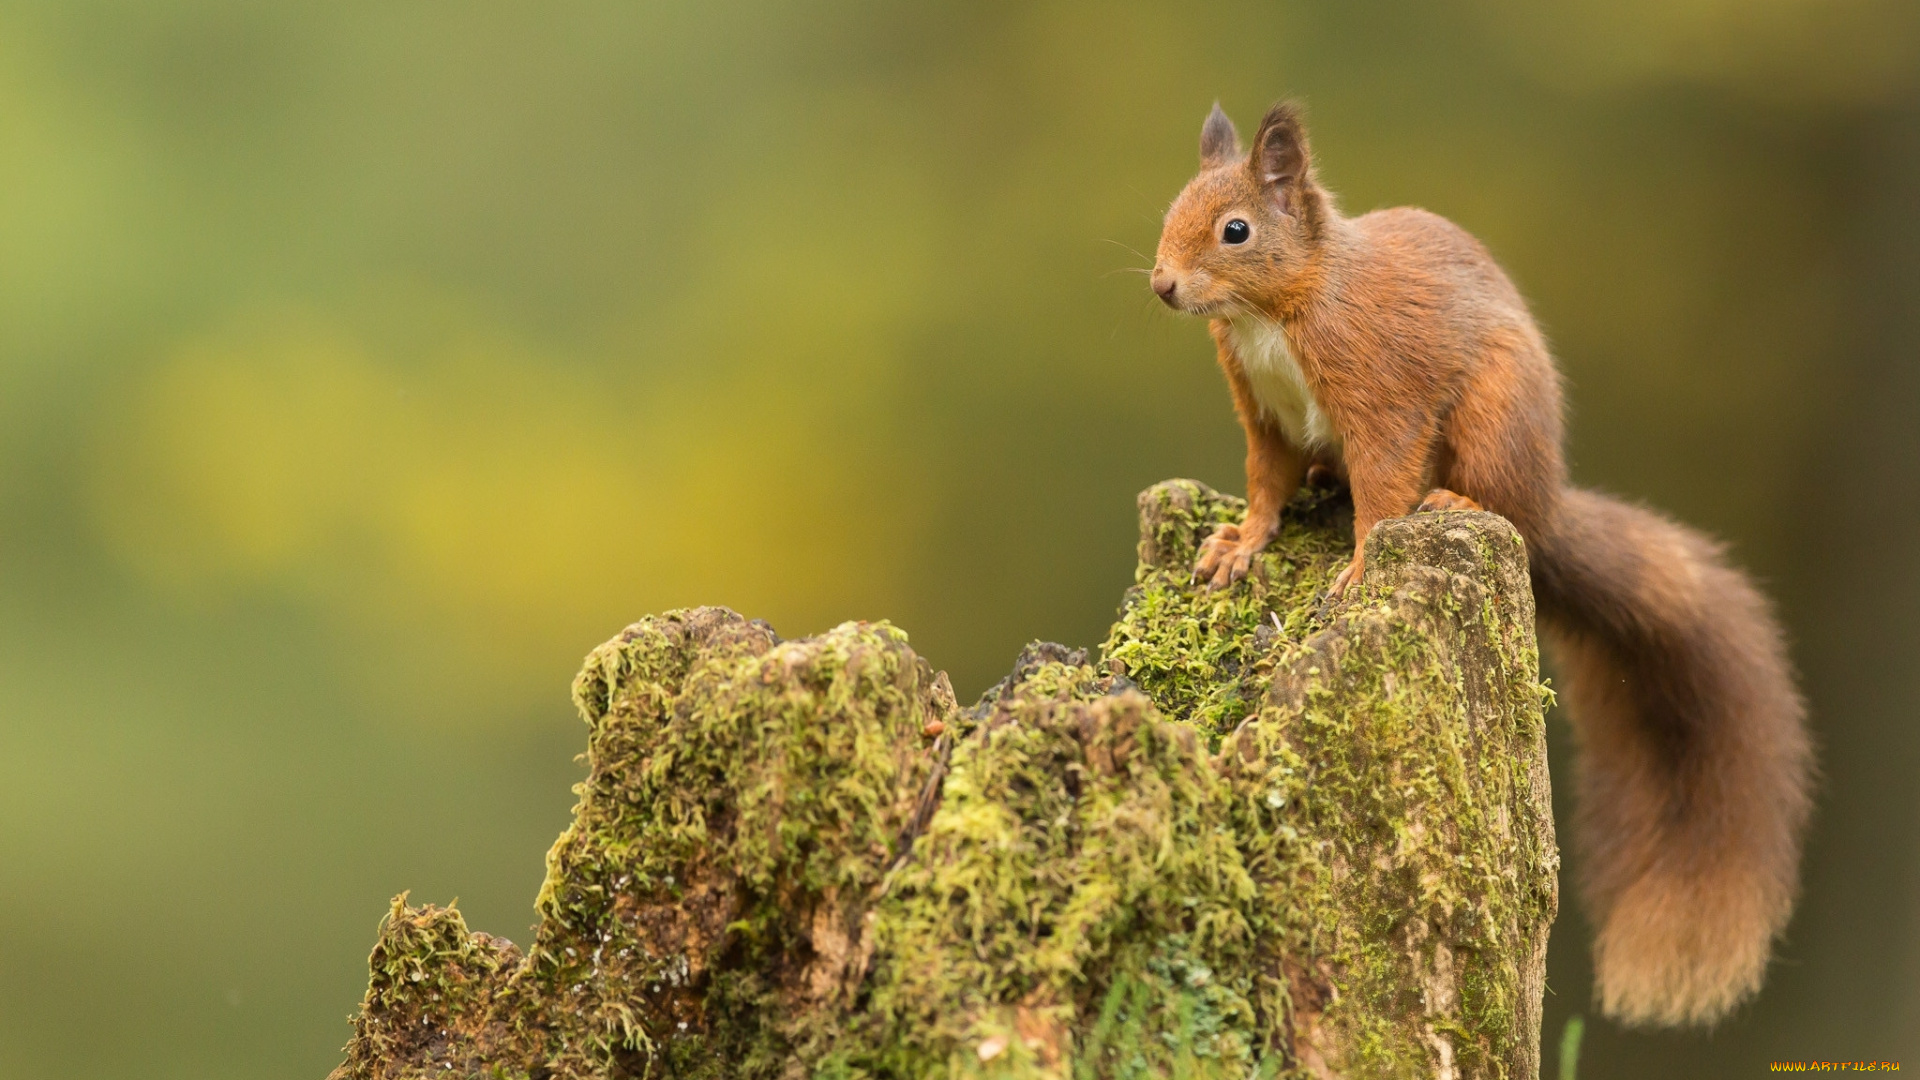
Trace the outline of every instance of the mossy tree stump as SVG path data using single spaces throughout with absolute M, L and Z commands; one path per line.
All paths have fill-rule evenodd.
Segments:
M 575 821 L 550 851 L 537 932 L 527 950 L 467 929 L 456 910 L 395 904 L 371 957 L 372 980 L 338 1077 L 984 1078 L 1535 1077 L 1546 938 L 1558 896 L 1531 600 L 1522 541 L 1502 518 L 1471 512 L 1384 521 L 1370 536 L 1363 586 L 1329 609 L 1321 592 L 1345 559 L 1351 516 L 1331 498 L 1303 495 L 1249 581 L 1219 594 L 1196 589 L 1188 571 L 1200 537 L 1244 508 L 1194 481 L 1171 481 L 1144 492 L 1138 580 L 1097 660 L 1051 644 L 1028 647 L 1010 676 L 969 709 L 890 625 L 855 623 L 797 642 L 720 608 L 645 618 L 590 655 L 573 691 L 592 733 Z

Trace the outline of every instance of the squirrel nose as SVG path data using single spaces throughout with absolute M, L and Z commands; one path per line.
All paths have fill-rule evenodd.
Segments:
M 1177 281 L 1171 274 L 1164 274 L 1156 270 L 1150 279 L 1153 290 L 1161 299 L 1170 305 L 1173 304 L 1178 285 Z

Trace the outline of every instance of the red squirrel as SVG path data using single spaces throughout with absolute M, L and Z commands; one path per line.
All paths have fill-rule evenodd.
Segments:
M 1379 520 L 1415 511 L 1484 508 L 1507 517 L 1525 538 L 1540 621 L 1555 652 L 1579 747 L 1576 843 L 1583 859 L 1582 894 L 1595 927 L 1596 990 L 1602 1012 L 1631 1025 L 1710 1024 L 1756 992 L 1795 899 L 1802 833 L 1809 813 L 1812 758 L 1802 702 L 1770 602 L 1724 558 L 1720 544 L 1653 511 L 1570 485 L 1564 459 L 1560 380 L 1544 338 L 1517 290 L 1479 241 L 1443 217 L 1399 207 L 1346 218 L 1316 179 L 1299 108 L 1284 102 L 1267 112 L 1248 152 L 1217 103 L 1201 130 L 1201 169 L 1167 211 L 1150 283 L 1173 309 L 1207 318 L 1247 442 L 1247 514 L 1204 540 L 1194 570 L 1212 589 L 1232 586 L 1276 533 L 1281 511 L 1311 468 L 1347 480 L 1355 506 L 1355 555 L 1329 589 L 1336 596 L 1361 578 L 1364 538 Z

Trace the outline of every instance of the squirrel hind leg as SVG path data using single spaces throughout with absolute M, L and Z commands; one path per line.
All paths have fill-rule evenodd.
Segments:
M 1346 485 L 1347 481 L 1334 466 L 1322 461 L 1316 461 L 1309 465 L 1304 477 L 1304 485 L 1311 489 L 1326 491 L 1334 491 Z
M 1476 511 L 1484 509 L 1481 504 L 1471 498 L 1444 488 L 1433 488 L 1418 505 L 1415 512 L 1420 513 L 1451 511 Z

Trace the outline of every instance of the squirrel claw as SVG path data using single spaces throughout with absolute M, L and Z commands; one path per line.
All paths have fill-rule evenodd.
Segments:
M 1346 590 L 1358 576 L 1361 562 L 1357 559 L 1345 567 L 1329 587 L 1327 593 L 1329 599 L 1336 599 L 1343 595 Z
M 1349 586 L 1359 579 L 1363 564 L 1358 555 L 1348 564 L 1318 598 L 1312 620 L 1314 625 L 1321 626 L 1326 625 Z
M 1193 581 L 1204 581 L 1203 588 L 1212 591 L 1226 588 L 1246 576 L 1250 568 L 1252 558 L 1258 549 L 1247 544 L 1240 527 L 1233 524 L 1221 524 L 1202 543 L 1193 570 Z

